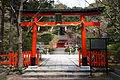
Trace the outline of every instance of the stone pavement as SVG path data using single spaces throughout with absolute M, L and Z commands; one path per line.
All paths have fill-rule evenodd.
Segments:
M 45 55 L 42 57 L 46 58 L 46 61 L 43 62 L 40 67 L 40 71 L 42 69 L 57 70 L 79 70 L 78 63 L 78 55 L 48 55 L 50 56 L 46 55 L 48 56 Z
M 42 57 L 44 60 L 40 65 L 39 67 L 35 67 L 31 69 L 31 67 L 29 67 L 26 69 L 24 74 L 22 74 L 22 79 L 19 80 L 113 80 L 110 78 L 93 78 L 91 79 L 89 75 L 90 75 L 89 69 L 87 70 L 83 69 L 85 68 L 79 67 L 79 55 L 77 54 L 73 55 L 63 54 L 55 54 L 53 55 L 42 55 Z M 103 75 L 103 73 L 96 73 L 94 74 L 98 76 Z
M 103 78 L 99 78 L 98 76 L 103 75 L 103 73 L 99 72 L 100 73 L 96 72 L 98 73 L 93 73 L 96 77 L 92 78 L 90 78 L 90 68 L 89 66 L 85 68 L 88 68 L 86 69 L 83 67 L 79 67 L 79 55 L 77 54 L 73 54 L 75 55 L 71 54 L 72 55 L 65 54 L 60 54 L 56 53 L 58 54 L 54 54 L 50 55 L 48 54 L 46 55 L 42 54 L 42 57 L 43 61 L 44 62 L 40 63 L 39 67 L 36 66 L 32 67 L 34 66 L 30 66 L 25 70 L 24 74 L 23 74 L 19 77 L 9 77 L 9 80 L 112 80 L 112 79 L 107 77 L 105 78 L 101 77 Z
M 69 52 L 65 52 L 65 48 L 55 48 L 53 52 L 51 53 L 54 54 L 67 54 Z
M 32 69 L 29 67 L 28 67 L 23 75 L 25 77 L 43 77 L 41 78 L 46 77 L 89 77 L 90 75 L 90 67 L 87 67 L 87 69 L 82 68 L 84 67 L 79 67 L 79 57 L 78 53 L 77 55 L 57 54 L 53 54 L 55 55 L 42 55 L 42 57 L 44 60 L 40 65 L 39 67 L 33 68 Z M 96 76 L 104 74 L 102 73 L 95 73 Z
M 56 70 L 71 71 L 76 71 L 83 70 L 83 69 L 79 67 L 79 56 L 77 55 L 69 55 L 65 54 L 67 55 L 63 54 L 56 54 L 52 55 L 42 55 L 42 57 L 44 60 L 37 69 L 38 70 L 49 70 L 53 71 Z M 26 69 L 29 70 L 29 69 L 30 68 Z
M 25 77 L 29 77 L 27 76 L 34 77 L 47 77 L 45 76 L 50 77 L 76 77 L 81 76 L 81 77 L 85 76 L 89 76 L 90 74 L 89 70 L 91 69 L 86 70 L 80 67 L 79 67 L 78 63 L 79 65 L 79 56 L 77 55 L 59 54 L 55 54 L 53 55 L 42 55 L 42 58 L 45 60 L 39 65 L 41 66 L 34 68 L 36 67 L 28 67 L 23 75 Z

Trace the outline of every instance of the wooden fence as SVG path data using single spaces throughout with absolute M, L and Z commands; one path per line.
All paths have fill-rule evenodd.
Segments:
M 0 57 L 9 57 L 9 61 L 5 62 L 0 62 L 0 64 L 8 64 L 9 66 L 13 65 L 11 66 L 17 67 L 18 66 L 19 58 L 18 52 L 11 52 L 7 55 L 0 55 Z M 24 51 L 23 54 L 23 66 L 27 66 L 31 65 L 31 51 Z M 36 59 L 36 65 L 39 66 L 39 50 L 37 50 L 36 54 L 37 52 L 36 57 L 37 61 Z
M 33 52 L 29 51 L 25 51 L 24 53 L 23 51 L 23 66 L 27 66 L 31 65 L 31 53 Z M 37 50 L 36 59 L 36 65 L 39 66 L 39 50 Z
M 6 55 L 0 55 L 0 57 L 9 57 L 9 61 L 7 62 L 0 62 L 0 64 L 9 64 L 10 67 L 11 65 L 16 67 L 18 64 L 18 59 L 19 61 L 18 54 L 17 52 L 10 52 L 10 54 Z
M 106 63 L 106 54 L 105 53 L 101 51 L 102 52 L 98 51 L 91 51 L 91 66 L 97 66 L 95 67 L 100 66 L 101 66 L 105 67 Z M 112 54 L 108 54 L 107 56 L 107 60 L 108 64 L 116 64 L 120 63 L 120 62 L 116 61 L 111 61 L 113 62 L 108 61 L 111 59 L 108 57 L 112 57 L 110 56 L 114 57 L 116 55 Z M 82 65 L 81 52 L 79 49 L 79 66 L 81 66 Z M 88 54 L 87 58 L 88 56 L 87 60 L 88 58 L 88 64 L 90 67 L 90 51 L 87 51 L 87 56 Z M 119 54 L 118 56 L 120 56 Z

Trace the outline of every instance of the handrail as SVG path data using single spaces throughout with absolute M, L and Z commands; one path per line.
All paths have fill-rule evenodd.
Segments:
M 8 57 L 10 55 L 0 55 L 0 57 Z

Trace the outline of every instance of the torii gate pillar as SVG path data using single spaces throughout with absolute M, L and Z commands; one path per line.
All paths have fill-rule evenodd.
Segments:
M 81 31 L 82 43 L 82 66 L 87 66 L 87 55 L 86 42 L 86 34 L 85 29 L 85 25 L 86 24 L 82 24 Z M 83 23 L 85 22 L 84 17 L 85 16 L 81 16 L 81 21 L 83 21 Z
M 31 66 L 35 66 L 36 64 L 36 49 L 37 37 L 37 26 L 34 22 L 33 26 L 33 30 L 32 41 L 32 48 L 31 61 Z M 34 18 L 37 19 L 37 18 L 38 17 Z

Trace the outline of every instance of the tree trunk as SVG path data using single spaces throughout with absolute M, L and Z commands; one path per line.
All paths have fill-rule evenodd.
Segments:
M 21 2 L 18 16 L 18 41 L 19 55 L 19 64 L 18 65 L 21 72 L 23 65 L 23 60 L 22 47 L 22 29 L 20 25 L 21 23 L 21 16 L 23 8 L 23 4 L 24 0 L 21 0 Z
M 13 26 L 14 17 L 14 13 L 11 7 L 10 15 L 10 32 L 9 45 L 9 51 L 12 51 L 13 49 L 13 45 L 12 38 L 13 40 L 12 34 L 13 28 L 12 30 L 11 26 Z M 11 0 L 10 4 L 13 6 L 13 0 Z
M 4 51 L 3 45 L 4 33 L 4 16 L 5 12 L 4 8 L 5 8 L 4 0 L 1 0 L 2 5 L 1 8 L 2 15 L 1 18 L 1 46 L 0 53 L 3 53 Z

